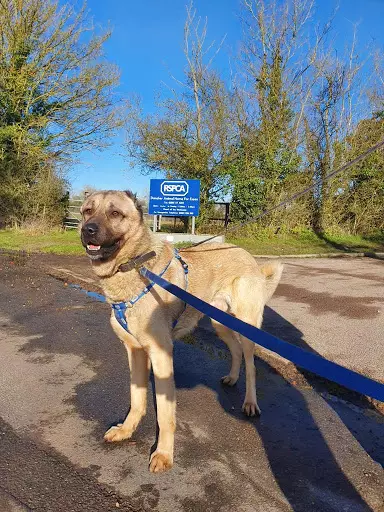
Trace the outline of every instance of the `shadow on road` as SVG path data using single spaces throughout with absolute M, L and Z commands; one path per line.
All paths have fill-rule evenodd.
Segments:
M 216 392 L 220 404 L 227 413 L 242 422 L 247 421 L 251 422 L 261 438 L 274 478 L 295 512 L 319 512 L 349 509 L 355 511 L 372 510 L 365 502 L 344 473 L 322 433 L 309 408 L 308 395 L 306 396 L 266 362 L 260 359 L 256 360 L 259 402 L 262 412 L 261 418 L 249 420 L 240 412 L 245 389 L 243 377 L 234 388 L 224 388 L 218 384 L 219 375 L 215 371 L 208 374 L 203 372 L 191 371 L 190 364 L 191 359 L 183 345 L 175 344 L 175 374 L 177 388 L 191 388 L 201 385 L 207 386 Z M 301 332 L 268 306 L 265 311 L 263 329 L 278 337 L 314 352 L 305 342 Z M 348 428 L 368 451 L 372 451 L 372 439 L 369 439 L 369 429 L 360 428 L 359 421 L 344 403 L 337 407 L 333 401 L 325 399 L 341 418 L 340 410 L 345 409 L 343 420 Z M 316 377 L 306 375 L 309 382 L 313 386 Z
M 366 397 L 337 384 L 317 376 L 311 372 L 295 367 L 312 388 L 322 394 L 322 397 L 327 403 L 337 414 L 351 433 L 365 450 L 375 461 L 384 466 L 384 444 L 381 439 L 384 434 L 384 423 L 372 431 L 371 427 L 366 428 L 361 424 L 360 419 L 356 420 L 356 412 L 368 412 L 364 419 L 369 423 L 369 415 L 372 410 L 372 405 Z M 265 310 L 263 329 L 281 339 L 300 347 L 305 350 L 316 354 L 321 355 L 309 345 L 303 338 L 302 332 L 271 308 L 267 306 Z M 344 397 L 341 400 L 336 397 L 338 396 Z M 344 400 L 348 400 L 347 404 Z

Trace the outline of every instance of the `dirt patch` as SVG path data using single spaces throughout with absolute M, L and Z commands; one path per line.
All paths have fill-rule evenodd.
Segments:
M 377 307 L 373 304 L 384 301 L 382 296 L 373 297 L 371 296 L 353 297 L 346 295 L 333 295 L 327 292 L 317 292 L 303 288 L 297 287 L 291 284 L 281 283 L 275 293 L 279 296 L 285 297 L 294 302 L 306 304 L 310 306 L 310 312 L 316 316 L 332 312 L 344 317 L 354 319 L 369 319 L 377 317 L 379 314 Z
M 342 276 L 347 278 L 360 279 L 371 281 L 377 283 L 384 283 L 384 277 L 380 276 L 376 274 L 368 273 L 363 273 L 355 272 L 357 273 L 343 272 L 331 268 L 323 267 L 308 267 L 308 266 L 290 263 L 291 266 L 298 270 L 305 275 L 308 276 L 315 274 L 316 275 L 329 275 L 336 276 L 334 275 Z M 381 269 L 383 264 L 377 262 L 376 265 Z

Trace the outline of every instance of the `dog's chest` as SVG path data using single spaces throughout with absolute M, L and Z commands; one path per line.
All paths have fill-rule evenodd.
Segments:
M 102 282 L 102 287 L 105 294 L 109 301 L 114 302 L 129 301 L 134 296 L 138 294 L 145 286 L 144 281 L 137 273 L 130 275 L 119 272 L 110 278 Z

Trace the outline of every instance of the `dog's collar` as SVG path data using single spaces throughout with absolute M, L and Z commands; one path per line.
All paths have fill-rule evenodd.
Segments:
M 145 263 L 156 256 L 156 252 L 155 251 L 151 251 L 147 253 L 140 256 L 138 256 L 132 259 L 128 262 L 123 264 L 118 267 L 118 271 L 123 272 L 127 272 L 138 268 Z

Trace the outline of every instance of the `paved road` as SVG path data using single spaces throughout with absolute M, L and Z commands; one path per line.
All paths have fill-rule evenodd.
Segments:
M 349 259 L 329 259 L 286 261 L 286 271 L 270 306 L 291 325 L 288 336 L 284 324 L 277 335 L 283 338 L 289 336 L 289 341 L 293 341 L 318 352 L 325 357 L 376 379 L 384 381 L 384 261 L 365 258 Z
M 228 352 L 204 325 L 197 331 L 191 344 L 175 344 L 175 376 L 177 385 L 178 415 L 175 466 L 172 472 L 158 476 L 147 473 L 148 456 L 155 439 L 155 420 L 152 406 L 133 440 L 117 445 L 106 445 L 101 441 L 103 432 L 125 415 L 129 405 L 129 375 L 123 349 L 107 325 L 108 307 L 48 276 L 42 266 L 61 267 L 85 277 L 82 261 L 44 259 L 30 260 L 22 268 L 3 258 L 0 262 L 0 384 L 2 392 L 0 396 L 0 510 L 85 511 L 132 510 L 179 511 L 292 511 L 298 512 L 357 511 L 383 511 L 384 420 L 365 400 L 348 395 L 348 401 L 329 393 L 323 383 L 268 358 L 257 360 L 259 397 L 263 414 L 260 420 L 247 421 L 241 414 L 241 397 L 244 392 L 244 376 L 234 390 L 221 387 L 218 379 L 228 371 Z M 290 341 L 298 343 L 382 379 L 384 269 L 381 262 L 365 260 L 295 260 L 288 264 L 284 279 L 266 312 L 265 328 Z

